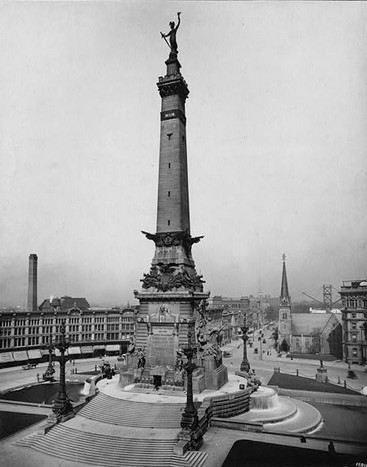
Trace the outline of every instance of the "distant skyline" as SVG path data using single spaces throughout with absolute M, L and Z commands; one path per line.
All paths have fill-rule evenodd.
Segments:
M 265 294 L 280 296 L 282 253 L 286 254 L 289 289 L 293 300 L 302 300 L 302 290 L 320 296 L 322 284 L 331 284 L 338 290 L 343 280 L 366 279 L 367 227 L 366 202 L 367 188 L 367 54 L 366 48 L 367 4 L 362 2 L 1 2 L 0 7 L 0 171 L 2 178 L 0 189 L 0 305 L 26 306 L 29 253 L 38 254 L 38 303 L 49 296 L 85 296 L 92 305 L 135 303 L 133 290 L 141 287 L 140 279 L 148 272 L 155 248 L 139 231 L 155 232 L 158 172 L 160 99 L 156 85 L 159 76 L 164 75 L 168 49 L 159 32 L 167 32 L 178 11 L 183 12 L 177 36 L 181 70 L 191 92 L 186 104 L 191 226 L 192 235 L 204 235 L 204 239 L 192 248 L 196 267 L 206 281 L 205 288 L 213 295 L 233 296 Z

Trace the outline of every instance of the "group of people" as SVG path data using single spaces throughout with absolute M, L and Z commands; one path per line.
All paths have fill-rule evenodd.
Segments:
M 111 367 L 110 363 L 106 361 L 103 361 L 102 365 L 100 367 L 102 375 L 103 378 L 112 379 L 112 378 L 115 374 L 115 369 Z

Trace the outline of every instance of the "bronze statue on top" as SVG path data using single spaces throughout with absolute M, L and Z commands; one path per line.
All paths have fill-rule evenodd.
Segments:
M 169 46 L 171 50 L 171 54 L 177 56 L 178 52 L 178 48 L 176 38 L 176 34 L 180 24 L 180 16 L 181 12 L 178 12 L 177 15 L 178 19 L 177 26 L 175 26 L 175 22 L 173 21 L 172 20 L 169 24 L 171 29 L 166 35 L 161 32 L 161 37 L 165 39 L 166 42 Z M 169 41 L 170 43 L 168 44 L 167 40 L 164 38 L 169 37 Z

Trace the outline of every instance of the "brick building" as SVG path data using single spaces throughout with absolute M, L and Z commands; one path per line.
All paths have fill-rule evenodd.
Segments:
M 342 340 L 343 350 L 343 357 L 346 362 L 354 363 L 365 364 L 367 359 L 367 280 L 355 280 L 353 281 L 343 281 L 340 293 L 342 301 L 343 341 Z
M 48 353 L 45 349 L 45 345 L 58 337 L 61 323 L 64 321 L 66 325 L 66 334 L 71 344 L 68 351 L 73 358 L 88 357 L 104 354 L 118 354 L 126 350 L 130 338 L 134 336 L 135 322 L 135 310 L 130 308 L 123 309 L 119 308 L 91 308 L 86 298 L 74 298 L 65 296 L 60 299 L 44 300 L 36 311 L 18 310 L 8 310 L 0 312 L 0 364 L 4 366 L 29 361 L 41 361 Z

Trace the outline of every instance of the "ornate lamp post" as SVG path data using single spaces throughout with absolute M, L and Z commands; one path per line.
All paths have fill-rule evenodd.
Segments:
M 246 317 L 244 314 L 243 323 L 243 324 L 241 328 L 242 332 L 243 348 L 243 358 L 240 366 L 240 370 L 246 372 L 250 371 L 250 366 L 247 355 L 247 342 L 249 338 L 247 334 L 248 331 L 248 327 L 246 321 Z
M 192 346 L 192 337 L 195 320 L 190 320 L 188 324 L 188 346 L 182 350 L 187 358 L 187 362 L 183 365 L 187 375 L 187 394 L 186 405 L 183 414 L 182 413 L 181 427 L 185 429 L 194 430 L 198 427 L 198 420 L 197 411 L 193 401 L 193 396 L 192 373 L 196 366 L 192 359 L 196 356 L 197 349 Z
M 43 375 L 43 380 L 46 381 L 54 381 L 54 377 L 53 375 L 55 372 L 54 366 L 52 360 L 52 356 L 54 348 L 54 346 L 51 342 L 46 345 L 46 349 L 48 350 L 49 354 L 49 360 L 47 368 L 44 374 Z
M 58 349 L 61 355 L 57 358 L 59 362 L 60 366 L 60 389 L 58 392 L 56 401 L 54 402 L 52 410 L 58 420 L 59 420 L 68 415 L 73 413 L 73 408 L 71 403 L 66 393 L 65 376 L 65 367 L 68 357 L 64 355 L 66 351 L 69 346 L 69 343 L 66 339 L 65 335 L 66 327 L 63 321 L 60 327 L 61 336 L 59 341 L 53 344 L 54 348 Z

